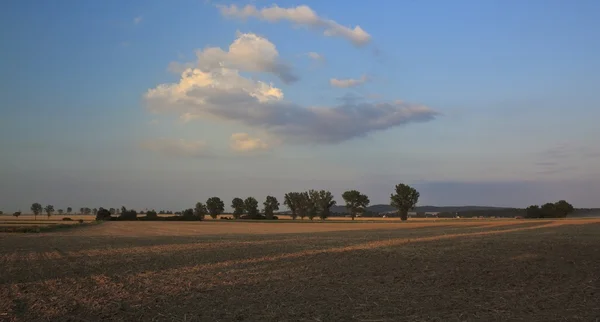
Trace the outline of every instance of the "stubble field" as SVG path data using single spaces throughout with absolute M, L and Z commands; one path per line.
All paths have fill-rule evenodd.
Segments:
M 596 321 L 600 316 L 600 219 L 581 220 L 475 220 L 411 221 L 295 223 L 289 222 L 108 222 L 104 224 L 39 234 L 0 233 L 0 320 L 38 321 L 47 320 L 97 321 L 102 320 L 167 321 L 433 321 L 495 320 L 536 321 L 567 320 Z

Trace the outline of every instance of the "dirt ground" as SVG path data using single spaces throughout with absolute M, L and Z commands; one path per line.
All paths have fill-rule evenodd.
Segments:
M 177 222 L 109 222 L 99 225 L 39 234 L 0 233 L 0 321 L 98 321 L 102 320 L 133 321 L 504 321 L 598 321 L 600 315 L 600 219 L 556 220 L 453 221 L 357 223 Z

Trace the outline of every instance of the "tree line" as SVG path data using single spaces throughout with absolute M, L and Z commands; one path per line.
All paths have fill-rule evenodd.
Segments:
M 124 207 L 106 209 L 101 207 L 92 209 L 85 207 L 79 209 L 81 214 L 87 215 L 92 214 L 99 220 L 204 220 L 207 215 L 215 219 L 224 212 L 225 204 L 219 197 L 212 197 L 207 199 L 205 203 L 197 202 L 194 207 L 176 213 L 161 211 L 162 214 L 172 213 L 176 216 L 158 216 L 157 212 L 153 210 L 146 211 L 144 216 L 138 218 L 138 212 Z M 284 195 L 283 203 L 290 211 L 292 219 L 305 218 L 312 220 L 316 218 L 324 220 L 330 216 L 332 206 L 336 205 L 333 194 L 326 190 L 311 190 L 301 192 L 289 192 Z M 262 205 L 262 212 L 259 208 L 259 202 L 253 197 L 248 197 L 244 199 L 237 197 L 231 201 L 232 215 L 233 219 L 279 219 L 273 214 L 280 209 L 280 202 L 276 197 L 268 195 Z M 409 211 L 414 208 L 418 201 L 420 195 L 416 189 L 405 184 L 398 184 L 390 197 L 390 204 L 397 209 L 399 215 L 402 220 L 407 220 Z M 365 213 L 366 207 L 371 203 L 368 196 L 356 190 L 349 190 L 341 194 L 352 220 Z M 31 210 L 36 218 L 45 211 L 49 219 L 54 212 L 54 208 L 51 204 L 44 207 L 39 203 L 32 203 Z M 66 214 L 72 213 L 72 208 L 68 206 Z M 64 211 L 59 208 L 58 213 L 62 215 Z
M 565 218 L 569 214 L 573 212 L 574 208 L 571 204 L 564 200 L 561 200 L 554 203 L 546 203 L 540 206 L 536 205 L 531 205 L 525 209 L 527 218 Z

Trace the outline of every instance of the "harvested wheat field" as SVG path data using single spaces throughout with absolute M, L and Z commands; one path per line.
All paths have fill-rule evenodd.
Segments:
M 565 320 L 597 321 L 600 317 L 600 219 L 527 221 L 521 220 L 487 221 L 444 221 L 360 223 L 220 222 L 107 222 L 103 224 L 39 234 L 0 233 L 0 321 L 96 321 L 100 320 L 153 321 L 433 321 L 475 320 L 482 321 L 542 321 Z

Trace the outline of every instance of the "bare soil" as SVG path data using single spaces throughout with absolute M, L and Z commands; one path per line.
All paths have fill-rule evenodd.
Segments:
M 356 223 L 189 222 L 109 222 L 99 225 L 40 234 L 0 234 L 0 321 L 98 321 L 103 320 L 126 321 L 504 321 L 595 321 L 600 319 L 600 219 L 564 220 L 444 221 Z

